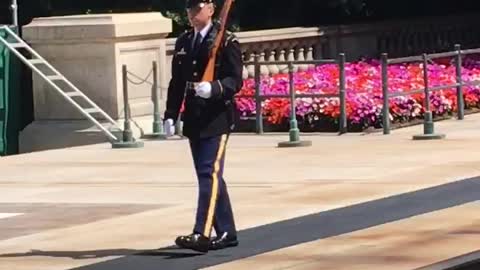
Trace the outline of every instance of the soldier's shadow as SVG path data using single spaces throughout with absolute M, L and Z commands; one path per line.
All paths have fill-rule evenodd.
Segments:
M 62 257 L 75 259 L 79 260 L 84 259 L 101 258 L 105 257 L 124 256 L 148 256 L 163 257 L 163 259 L 177 259 L 193 257 L 202 255 L 202 253 L 198 253 L 194 251 L 187 250 L 174 247 L 168 247 L 164 248 L 149 250 L 121 249 L 98 250 L 84 251 L 53 251 L 31 250 L 29 252 L 21 253 L 0 254 L 0 258 L 23 257 L 43 256 L 44 257 Z

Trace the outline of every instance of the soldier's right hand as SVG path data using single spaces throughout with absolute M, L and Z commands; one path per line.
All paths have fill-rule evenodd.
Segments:
M 167 119 L 165 120 L 164 121 L 164 130 L 166 134 L 167 137 L 173 136 L 175 133 L 175 128 L 173 119 Z

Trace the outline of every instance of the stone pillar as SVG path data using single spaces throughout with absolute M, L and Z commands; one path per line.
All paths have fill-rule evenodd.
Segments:
M 38 18 L 34 19 L 30 24 L 23 27 L 23 37 L 34 49 L 95 103 L 115 120 L 123 119 L 123 106 L 122 64 L 126 64 L 128 70 L 140 78 L 129 74 L 129 79 L 134 82 L 139 82 L 150 74 L 147 81 L 154 82 L 151 72 L 153 60 L 157 62 L 159 76 L 166 67 L 166 37 L 172 30 L 172 21 L 156 11 L 146 13 L 102 14 Z M 44 134 L 57 131 L 63 126 L 70 126 L 69 130 L 75 129 L 72 124 L 76 121 L 86 119 L 80 113 L 41 78 L 34 74 L 33 81 L 35 122 L 25 131 L 33 136 L 38 129 L 42 129 Z M 132 117 L 153 115 L 153 105 L 151 99 L 151 84 L 147 83 L 140 84 L 128 83 L 129 99 Z M 24 147 L 28 142 L 29 135 L 24 134 Z M 82 129 L 92 126 L 85 122 Z M 25 147 L 30 150 L 37 147 Z M 165 102 L 161 101 L 162 107 Z

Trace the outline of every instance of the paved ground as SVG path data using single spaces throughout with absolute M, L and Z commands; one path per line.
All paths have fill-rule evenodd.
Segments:
M 113 150 L 105 144 L 20 155 L 0 159 L 1 174 L 0 187 L 0 270 L 28 270 L 177 269 L 361 269 L 417 269 L 477 251 L 480 243 L 479 216 L 480 174 L 480 115 L 470 115 L 463 121 L 450 120 L 436 124 L 436 130 L 447 134 L 447 139 L 439 141 L 412 141 L 411 136 L 422 131 L 421 126 L 396 130 L 390 135 L 373 134 L 367 135 L 351 134 L 340 136 L 329 134 L 302 136 L 313 141 L 313 147 L 294 149 L 279 149 L 275 147 L 278 142 L 286 139 L 287 135 L 236 135 L 232 137 L 227 152 L 226 176 L 234 206 L 241 244 L 238 248 L 214 252 L 201 256 L 193 252 L 175 249 L 172 245 L 176 235 L 190 232 L 194 216 L 197 192 L 193 166 L 186 141 L 147 141 L 143 149 Z

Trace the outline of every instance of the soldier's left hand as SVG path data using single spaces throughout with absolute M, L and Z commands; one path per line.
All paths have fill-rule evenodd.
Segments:
M 196 95 L 201 97 L 207 99 L 211 97 L 212 87 L 210 83 L 211 82 L 200 82 L 195 90 L 196 91 Z

